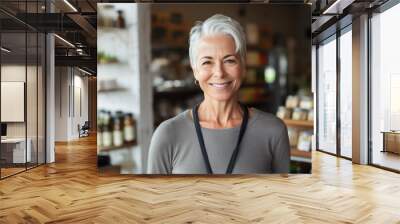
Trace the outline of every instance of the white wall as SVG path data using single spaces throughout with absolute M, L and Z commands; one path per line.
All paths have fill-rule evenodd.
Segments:
M 70 106 L 74 105 L 72 109 L 72 122 L 71 126 L 72 128 L 70 133 L 69 134 L 72 140 L 73 139 L 78 138 L 79 133 L 77 128 L 78 124 L 81 126 L 86 122 L 84 121 L 88 121 L 88 105 L 89 107 L 88 100 L 88 77 L 86 76 L 81 76 L 84 74 L 79 71 L 75 69 L 74 74 L 74 83 L 73 81 L 74 90 L 72 94 L 74 94 L 75 95 L 70 98 L 75 100 L 74 101 Z
M 88 119 L 88 78 L 83 76 L 84 74 L 75 68 L 69 67 L 56 67 L 55 78 L 55 141 L 70 141 L 79 138 L 78 128 L 78 124 L 83 125 Z M 79 105 L 81 105 L 81 114 L 79 110 Z
M 26 69 L 25 65 L 2 65 L 1 68 L 1 81 L 18 81 L 25 82 L 25 79 Z M 7 123 L 7 136 L 10 137 L 25 137 L 25 122 L 9 122 L 11 123 Z M 7 110 L 7 108 L 1 108 L 1 110 Z M 29 67 L 28 70 L 30 70 Z
M 3 64 L 1 67 L 1 82 L 25 82 L 26 92 L 26 100 L 21 112 L 27 116 L 25 121 L 19 122 L 7 122 L 7 137 L 14 138 L 12 137 L 22 138 L 26 135 L 29 140 L 30 144 L 32 160 L 34 163 L 38 157 L 39 159 L 38 163 L 44 163 L 44 152 L 45 148 L 44 136 L 45 132 L 44 127 L 45 124 L 44 107 L 45 92 L 43 79 L 44 75 L 40 66 L 39 67 L 30 65 L 26 66 L 23 64 Z M 12 108 L 3 107 L 1 110 L 13 113 L 13 111 L 6 111 L 8 110 L 12 110 Z M 2 98 L 7 96 L 2 95 Z M 37 153 L 40 155 L 37 157 Z
M 29 74 L 27 75 L 36 74 L 36 67 L 30 66 L 25 67 L 25 65 L 10 64 L 8 65 L 2 65 L 1 70 L 1 81 L 4 82 L 11 81 L 26 82 L 25 78 L 26 74 L 26 70 Z M 31 106 L 31 108 L 27 109 L 27 119 L 29 123 L 28 126 L 28 138 L 30 133 L 33 133 L 33 130 L 35 130 L 35 136 L 36 134 L 36 121 L 37 117 L 36 113 L 32 113 L 32 111 L 36 111 L 36 88 L 27 88 L 27 106 Z M 25 130 L 26 122 L 7 122 L 7 137 L 25 137 Z M 30 86 L 31 85 L 36 86 L 36 81 L 31 80 L 28 76 Z M 9 108 L 0 108 L 3 110 L 7 110 Z M 35 103 L 32 105 L 28 105 L 33 102 Z
M 67 141 L 67 117 L 69 116 L 68 111 L 68 101 L 69 97 L 68 94 L 68 86 L 69 82 L 67 72 L 68 74 L 68 67 L 56 67 L 55 70 L 55 141 Z

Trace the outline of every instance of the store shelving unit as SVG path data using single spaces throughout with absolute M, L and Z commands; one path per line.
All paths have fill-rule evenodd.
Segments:
M 131 114 L 135 121 L 135 142 L 127 143 L 120 146 L 112 147 L 98 147 L 98 156 L 102 157 L 109 158 L 106 162 L 110 163 L 106 169 L 116 170 L 120 173 L 133 174 L 133 173 L 140 174 L 145 172 L 147 160 L 147 152 L 151 134 L 153 130 L 151 125 L 153 122 L 151 112 L 151 78 L 147 66 L 142 66 L 149 63 L 149 55 L 150 38 L 148 33 L 143 31 L 143 35 L 138 35 L 143 27 L 147 27 L 149 19 L 147 13 L 150 6 L 144 5 L 113 4 L 113 7 L 106 4 L 101 4 L 98 9 L 98 21 L 104 21 L 98 25 L 97 30 L 98 56 L 103 60 L 98 60 L 98 73 L 97 80 L 100 88 L 98 92 L 98 109 L 108 111 L 114 114 L 119 111 L 125 114 Z M 118 11 L 122 12 L 123 24 L 117 17 Z
M 287 127 L 290 127 L 295 128 L 301 130 L 313 130 L 313 121 L 293 120 L 289 119 L 285 119 L 283 120 Z M 299 162 L 302 162 L 311 163 L 311 151 L 306 151 L 300 150 L 296 148 L 291 148 L 291 160 Z
M 313 121 L 294 120 L 288 119 L 284 119 L 284 123 L 288 126 L 290 126 L 298 128 L 308 129 L 312 129 L 314 125 L 313 122 Z
M 123 149 L 130 148 L 137 145 L 137 141 L 132 141 L 134 142 L 124 143 L 123 145 L 119 146 L 102 147 L 99 148 L 99 151 L 102 152 L 106 152 L 115 150 L 119 150 Z
M 106 93 L 119 92 L 128 91 L 126 88 L 118 87 L 114 88 L 106 89 L 98 89 L 98 91 L 96 91 L 100 94 L 101 93 Z

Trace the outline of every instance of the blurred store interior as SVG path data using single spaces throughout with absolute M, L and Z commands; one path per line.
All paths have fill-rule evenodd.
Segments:
M 200 88 L 194 84 L 194 76 L 189 62 L 188 49 L 188 38 L 191 27 L 199 20 L 203 20 L 217 13 L 221 13 L 236 19 L 244 28 L 247 41 L 246 76 L 239 93 L 240 101 L 247 105 L 279 116 L 284 119 L 289 127 L 292 151 L 292 172 L 308 173 L 311 169 L 311 143 L 313 124 L 313 96 L 311 90 L 311 26 L 310 5 L 302 5 L 281 6 L 237 4 L 214 4 L 211 10 L 208 5 L 184 4 L 176 5 L 158 4 L 134 7 L 130 5 L 114 3 L 116 4 L 99 4 L 98 19 L 98 86 L 100 117 L 100 129 L 106 129 L 106 135 L 98 135 L 100 153 L 112 163 L 129 164 L 133 166 L 145 167 L 148 144 L 152 133 L 160 123 L 190 108 L 202 100 L 203 94 Z M 117 142 L 117 151 L 109 138 L 108 130 L 123 130 L 124 117 L 128 113 L 138 121 L 138 135 L 133 146 L 125 145 L 129 140 Z M 126 158 L 135 158 L 130 162 L 125 162 Z M 131 171 L 122 168 L 122 173 Z M 105 139 L 105 146 L 99 139 Z M 139 173 L 140 169 L 132 169 Z M 137 37 L 134 32 L 140 33 Z

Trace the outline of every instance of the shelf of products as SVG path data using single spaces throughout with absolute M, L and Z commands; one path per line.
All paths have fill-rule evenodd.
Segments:
M 104 52 L 98 52 L 97 56 L 97 60 L 99 64 L 118 64 L 119 62 L 117 58 L 118 57 L 116 57 L 112 55 L 110 55 Z
M 106 79 L 102 80 L 98 80 L 97 91 L 98 93 L 102 93 L 115 92 L 128 91 L 128 89 L 124 87 L 123 87 L 118 83 L 117 79 Z
M 137 140 L 136 121 L 131 113 L 123 113 L 122 111 L 118 111 L 114 113 L 105 110 L 101 110 L 98 114 L 98 118 L 97 145 L 100 151 L 109 151 L 124 148 L 135 146 L 137 144 Z
M 293 165 L 295 170 L 305 171 L 303 170 L 309 168 L 303 167 L 302 163 L 307 163 L 311 164 L 311 142 L 313 131 L 314 124 L 313 123 L 313 102 L 311 97 L 307 96 L 301 96 L 288 96 L 286 100 L 285 105 L 280 107 L 277 112 L 277 116 L 281 118 L 286 125 L 288 129 L 289 141 L 291 148 L 291 160 L 297 163 Z
M 313 125 L 313 121 L 297 120 L 287 119 L 283 119 L 284 123 L 288 126 L 292 126 L 302 128 L 313 128 L 314 124 Z
M 104 147 L 106 146 L 99 147 L 99 151 L 102 152 L 117 150 L 123 149 L 125 148 L 129 148 L 134 146 L 138 144 L 137 143 L 136 141 L 131 141 L 133 142 L 127 142 L 119 146 L 114 146 Z
M 109 89 L 101 89 L 97 90 L 98 93 L 102 93 L 115 92 L 119 92 L 126 91 L 129 89 L 123 88 L 113 88 Z
M 311 159 L 311 152 L 304 151 L 296 149 L 297 148 L 292 148 L 291 151 L 291 156 L 294 157 L 308 158 Z
M 104 5 L 99 5 L 98 13 L 99 11 L 97 26 L 102 28 L 103 29 L 124 29 L 127 27 L 125 15 L 123 10 L 118 10 L 114 5 L 110 4 L 102 4 Z

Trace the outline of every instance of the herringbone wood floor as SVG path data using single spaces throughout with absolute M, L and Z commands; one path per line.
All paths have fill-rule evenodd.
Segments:
M 368 166 L 352 165 L 351 162 L 318 152 L 313 153 L 313 175 L 292 175 L 285 177 L 277 175 L 267 176 L 242 176 L 226 177 L 222 176 L 206 177 L 198 176 L 174 177 L 124 176 L 99 176 L 96 167 L 96 149 L 95 138 L 91 137 L 67 144 L 58 144 L 56 148 L 57 163 L 40 167 L 7 179 L 0 181 L 0 223 L 173 223 L 374 223 L 400 223 L 400 175 Z

